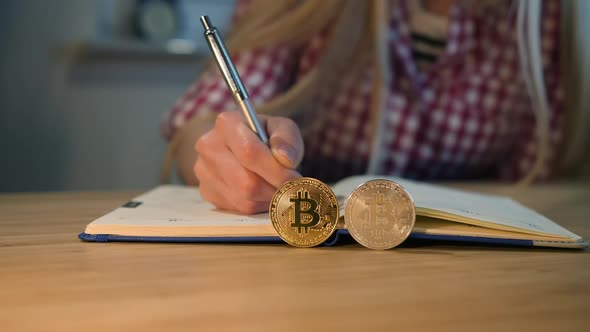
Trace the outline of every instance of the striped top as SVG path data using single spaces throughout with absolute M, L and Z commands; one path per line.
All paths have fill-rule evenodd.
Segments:
M 439 56 L 443 53 L 446 46 L 446 42 L 448 26 L 448 18 L 434 14 L 424 9 L 421 4 L 421 0 L 411 0 L 408 2 L 409 22 L 411 32 L 412 50 L 412 54 L 420 70 L 425 70 L 430 65 L 436 62 Z

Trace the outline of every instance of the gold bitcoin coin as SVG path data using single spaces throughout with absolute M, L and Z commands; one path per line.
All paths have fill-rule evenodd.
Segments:
M 304 177 L 288 181 L 275 193 L 270 205 L 269 212 L 272 223 L 279 236 L 286 242 L 296 247 L 311 247 L 321 244 L 331 236 L 336 228 L 339 215 L 339 206 L 336 196 L 328 186 L 319 180 Z
M 415 223 L 415 208 L 411 196 L 398 184 L 392 181 L 379 179 L 366 182 L 352 192 L 347 201 L 344 216 L 344 220 L 349 232 L 356 241 L 367 248 L 382 250 L 388 249 L 398 246 L 410 235 Z

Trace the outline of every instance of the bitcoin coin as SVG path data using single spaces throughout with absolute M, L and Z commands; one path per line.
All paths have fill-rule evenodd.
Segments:
M 272 223 L 279 236 L 287 243 L 298 247 L 311 247 L 321 244 L 332 235 L 336 228 L 339 215 L 339 206 L 336 196 L 328 186 L 319 180 L 304 177 L 291 180 L 285 183 L 274 195 L 270 205 L 269 212 Z
M 349 232 L 356 241 L 367 248 L 382 250 L 389 249 L 397 246 L 405 240 L 410 234 L 415 222 L 415 208 L 411 196 L 397 183 L 387 180 L 378 179 L 365 182 L 353 191 L 346 202 L 344 220 Z

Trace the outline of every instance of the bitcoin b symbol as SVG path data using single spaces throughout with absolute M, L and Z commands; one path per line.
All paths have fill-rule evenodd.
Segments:
M 368 248 L 379 250 L 391 249 L 397 246 L 407 239 L 410 235 L 415 223 L 415 208 L 411 196 L 398 184 L 392 181 L 384 179 L 368 180 L 354 190 L 347 199 L 344 218 L 350 235 L 360 244 Z
M 297 198 L 291 198 L 290 201 L 295 203 L 294 210 L 294 220 L 291 224 L 291 227 L 296 227 L 298 233 L 304 232 L 305 233 L 309 232 L 309 228 L 317 225 L 320 220 L 320 216 L 317 210 L 318 206 L 317 201 L 309 197 L 309 192 L 306 190 L 297 190 Z
M 390 223 L 395 220 L 394 209 L 394 204 L 390 201 L 385 201 L 382 193 L 378 192 L 378 193 L 373 194 L 373 198 L 366 201 L 367 205 L 369 205 L 369 212 L 368 210 L 369 218 L 367 228 L 374 231 L 376 236 L 382 236 L 384 231 L 391 226 Z

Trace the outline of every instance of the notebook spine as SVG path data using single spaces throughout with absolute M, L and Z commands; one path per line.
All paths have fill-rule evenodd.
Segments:
M 95 237 L 95 242 L 109 242 L 109 235 L 107 234 L 96 234 Z

